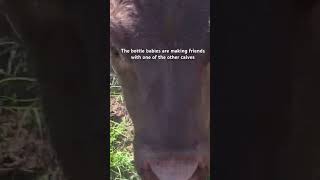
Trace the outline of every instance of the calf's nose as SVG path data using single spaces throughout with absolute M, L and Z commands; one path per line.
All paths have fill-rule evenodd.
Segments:
M 172 152 L 156 152 L 158 153 L 152 152 L 144 152 L 144 157 L 142 157 L 142 163 L 140 167 L 141 169 L 143 180 L 202 180 L 206 178 L 199 178 L 208 176 L 208 170 L 209 166 L 208 161 L 204 155 L 196 151 Z
M 152 171 L 157 177 L 160 180 L 187 180 L 191 179 L 191 178 L 196 171 L 199 165 L 199 164 L 198 160 L 194 159 L 175 159 L 171 158 L 173 159 L 159 160 L 150 160 L 148 163 Z
M 206 142 L 202 143 L 198 143 L 186 146 L 172 147 L 174 146 L 161 146 L 141 144 L 138 146 L 136 146 L 135 157 L 135 161 L 137 169 L 143 180 L 204 180 L 209 174 L 210 164 L 209 160 L 210 158 L 209 154 L 209 150 Z

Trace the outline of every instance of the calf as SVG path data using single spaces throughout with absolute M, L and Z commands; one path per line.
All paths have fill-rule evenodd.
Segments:
M 210 88 L 209 17 L 210 9 L 208 0 L 195 1 L 191 0 L 149 0 L 110 0 L 110 31 L 111 63 L 121 82 L 127 109 L 133 121 L 135 130 L 134 151 L 136 168 L 143 179 L 175 180 L 204 179 L 208 176 L 210 165 L 210 145 L 209 141 L 210 127 Z M 132 60 L 130 54 L 123 54 L 121 49 L 154 49 L 158 50 L 169 49 L 190 49 L 204 49 L 206 53 L 197 55 L 195 60 Z

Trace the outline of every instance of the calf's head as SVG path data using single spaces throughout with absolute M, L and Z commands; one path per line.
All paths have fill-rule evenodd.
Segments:
M 209 129 L 210 119 L 210 81 L 209 40 L 209 0 L 202 0 L 198 1 L 186 0 L 110 0 L 110 28 L 111 64 L 120 79 L 128 111 L 134 123 L 135 133 L 134 147 L 136 168 L 143 179 L 152 179 L 167 180 L 171 179 L 182 180 L 188 180 L 203 179 L 208 176 L 210 167 Z M 203 49 L 206 53 L 194 54 L 195 60 L 132 60 L 129 53 L 122 53 L 121 49 L 155 49 L 159 50 L 168 49 Z M 165 56 L 172 54 L 161 54 Z

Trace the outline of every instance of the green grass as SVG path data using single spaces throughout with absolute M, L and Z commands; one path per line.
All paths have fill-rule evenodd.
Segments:
M 118 123 L 114 121 L 110 121 L 111 128 L 110 133 L 110 171 L 111 175 L 110 179 L 117 180 L 134 179 L 136 176 L 135 170 L 133 164 L 133 157 L 132 152 L 127 146 L 126 148 L 126 144 L 125 140 L 129 138 L 126 136 L 127 132 L 127 128 L 129 125 L 128 120 L 124 119 L 122 122 Z
M 110 168 L 111 180 L 138 180 L 139 178 L 135 170 L 133 163 L 133 156 L 132 147 L 133 133 L 131 132 L 132 124 L 127 115 L 121 118 L 120 122 L 116 121 L 113 117 L 110 117 Z M 123 97 L 121 93 L 121 88 L 116 77 L 111 74 L 110 77 L 110 98 L 113 98 L 122 103 L 123 103 Z
M 57 169 L 56 162 L 54 158 L 53 152 L 47 140 L 47 135 L 45 125 L 43 122 L 43 117 L 39 95 L 39 85 L 36 79 L 33 72 L 27 64 L 27 53 L 22 45 L 8 37 L 0 37 L 0 153 L 2 157 L 6 157 L 6 160 L 0 158 L 0 170 L 7 172 L 0 175 L 0 179 L 48 180 L 51 176 L 56 180 L 60 180 L 61 169 Z M 10 165 L 6 161 L 17 163 L 17 165 Z M 25 159 L 27 161 L 19 161 L 19 158 Z M 33 147 L 33 150 L 27 147 Z

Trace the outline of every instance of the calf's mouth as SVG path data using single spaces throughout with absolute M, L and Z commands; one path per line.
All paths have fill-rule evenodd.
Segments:
M 166 160 L 158 161 L 160 160 L 149 161 L 145 163 L 145 165 L 144 169 L 139 172 L 141 172 L 141 176 L 143 180 L 206 180 L 208 175 L 208 168 L 205 166 L 201 165 L 198 161 L 194 160 L 174 160 L 170 159 L 172 160 Z

